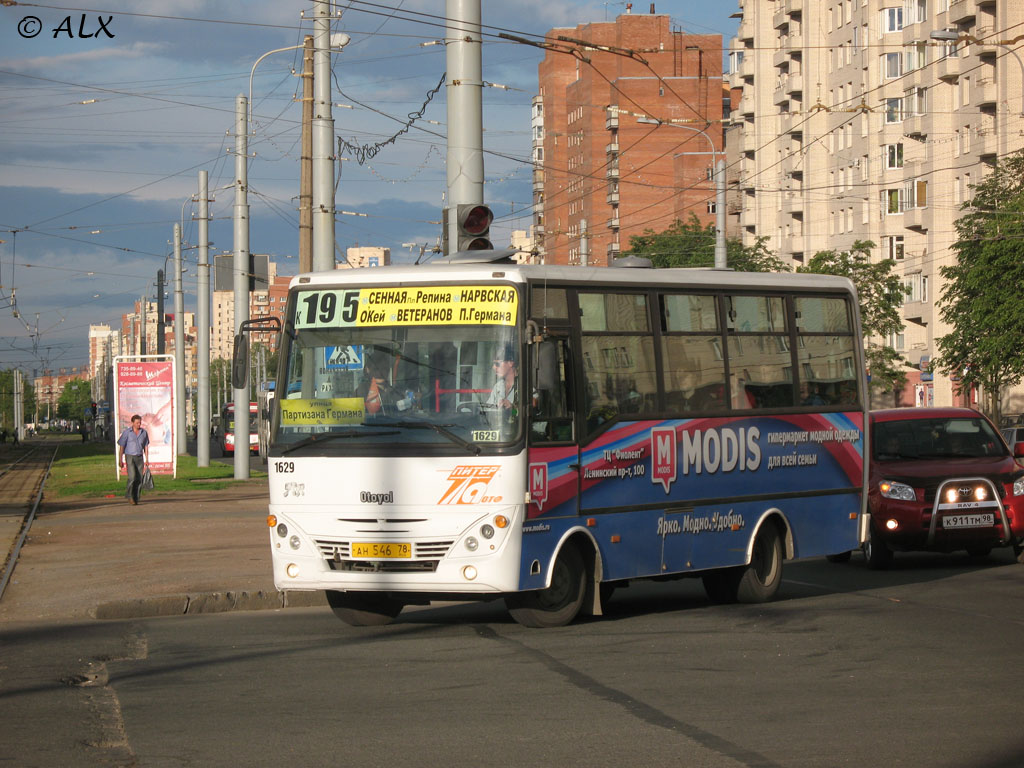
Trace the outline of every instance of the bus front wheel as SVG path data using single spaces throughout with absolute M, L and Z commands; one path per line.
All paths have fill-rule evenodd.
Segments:
M 753 545 L 751 561 L 748 565 L 712 571 L 703 575 L 702 580 L 708 597 L 715 603 L 759 603 L 768 601 L 775 595 L 781 582 L 783 558 L 782 541 L 777 527 L 768 521 L 759 531 Z
M 550 586 L 544 589 L 519 593 L 506 598 L 506 604 L 512 617 L 521 625 L 534 628 L 548 628 L 568 625 L 577 615 L 583 605 L 585 590 L 585 568 L 583 558 L 575 547 L 568 545 L 560 553 L 554 565 Z
M 336 591 L 328 590 L 325 595 L 334 615 L 351 626 L 380 626 L 388 624 L 402 611 L 403 604 L 381 594 Z

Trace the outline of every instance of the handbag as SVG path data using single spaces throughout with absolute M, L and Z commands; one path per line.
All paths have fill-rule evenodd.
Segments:
M 148 466 L 144 471 L 142 478 L 142 483 L 141 487 L 145 490 L 153 490 L 155 486 L 151 472 Z

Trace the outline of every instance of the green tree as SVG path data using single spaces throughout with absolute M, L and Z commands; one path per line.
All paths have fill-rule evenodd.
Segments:
M 703 225 L 694 213 L 685 223 L 677 218 L 669 228 L 659 233 L 646 229 L 643 234 L 630 236 L 630 249 L 623 254 L 649 257 L 656 267 L 713 267 L 716 236 L 714 224 Z M 753 246 L 744 246 L 739 238 L 726 238 L 726 266 L 737 271 L 754 272 L 789 272 L 788 266 L 766 247 L 767 238 L 758 238 Z
M 862 326 L 866 342 L 865 357 L 871 376 L 871 388 L 876 392 L 901 391 L 906 381 L 903 358 L 892 348 L 874 339 L 878 337 L 885 339 L 891 334 L 900 332 L 904 325 L 899 311 L 906 291 L 898 275 L 893 272 L 894 261 L 888 258 L 872 264 L 870 254 L 874 242 L 857 240 L 849 251 L 819 251 L 803 267 L 798 267 L 797 272 L 836 275 L 849 278 L 855 284 L 858 294 Z
M 936 339 L 939 355 L 933 364 L 938 370 L 958 380 L 960 392 L 979 385 L 983 392 L 982 410 L 998 424 L 1000 419 L 1003 392 L 1024 379 L 1024 304 L 1021 300 L 1020 287 L 1024 281 L 1024 155 L 1022 151 L 1002 159 L 974 189 L 974 198 L 961 207 L 966 213 L 954 222 L 958 239 L 952 246 L 956 263 L 939 268 L 945 284 L 937 302 L 940 318 L 952 328 L 949 333 Z
M 13 428 L 15 423 L 14 418 L 14 369 L 0 370 L 0 426 L 10 432 Z M 35 420 L 36 404 L 35 391 L 31 377 L 23 372 L 22 381 L 24 407 L 23 412 L 25 420 L 30 422 Z
M 74 378 L 65 385 L 58 400 L 57 409 L 57 415 L 61 418 L 82 420 L 86 409 L 90 407 L 92 400 L 91 383 L 85 379 Z

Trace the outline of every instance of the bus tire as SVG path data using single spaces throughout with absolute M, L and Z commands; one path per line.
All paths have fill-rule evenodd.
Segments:
M 783 555 L 782 542 L 778 528 L 773 522 L 769 521 L 762 526 L 755 539 L 750 563 L 744 568 L 738 584 L 737 597 L 738 601 L 744 603 L 761 603 L 770 600 L 776 593 L 781 583 L 783 564 Z
M 783 557 L 782 543 L 777 526 L 769 522 L 764 525 L 755 538 L 751 560 L 748 565 L 714 570 L 702 575 L 702 581 L 708 597 L 715 603 L 726 604 L 739 602 L 748 603 L 759 603 L 768 601 L 775 595 L 781 582 Z
M 549 628 L 567 625 L 577 616 L 583 604 L 585 592 L 585 570 L 583 558 L 576 547 L 568 544 L 560 553 L 553 567 L 551 586 L 543 589 L 519 593 L 506 597 L 506 604 L 510 614 L 521 625 L 533 628 Z
M 328 590 L 326 594 L 327 600 L 335 616 L 351 626 L 381 626 L 391 623 L 404 607 L 402 603 L 380 594 L 372 593 L 346 592 Z

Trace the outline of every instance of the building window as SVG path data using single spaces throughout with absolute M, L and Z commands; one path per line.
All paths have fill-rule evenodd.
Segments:
M 887 124 L 900 123 L 903 119 L 903 98 L 887 98 L 885 101 L 885 121 Z
M 927 194 L 928 184 L 927 180 L 919 179 L 915 179 L 906 182 L 904 186 L 904 193 L 903 197 L 905 209 L 927 207 Z
M 885 215 L 890 215 L 901 214 L 903 211 L 903 199 L 904 193 L 903 189 L 897 188 L 893 189 L 885 189 L 881 191 L 881 203 L 882 209 Z
M 896 236 L 889 236 L 883 237 L 883 258 L 898 261 L 904 259 L 904 236 L 898 235 Z
M 883 152 L 884 163 L 886 169 L 895 169 L 902 168 L 904 164 L 903 155 L 903 143 L 892 144 L 884 145 Z
M 885 8 L 881 10 L 882 19 L 882 23 L 881 27 L 884 34 L 894 33 L 903 29 L 903 8 Z
M 707 203 L 707 213 L 712 214 L 717 213 L 717 206 L 715 201 L 710 201 L 710 199 Z
M 903 75 L 903 58 L 899 52 L 893 52 L 880 55 L 880 68 L 883 79 L 894 79 Z
M 915 116 L 925 114 L 925 102 L 927 89 L 923 87 L 918 87 L 906 92 L 904 99 L 904 116 Z

